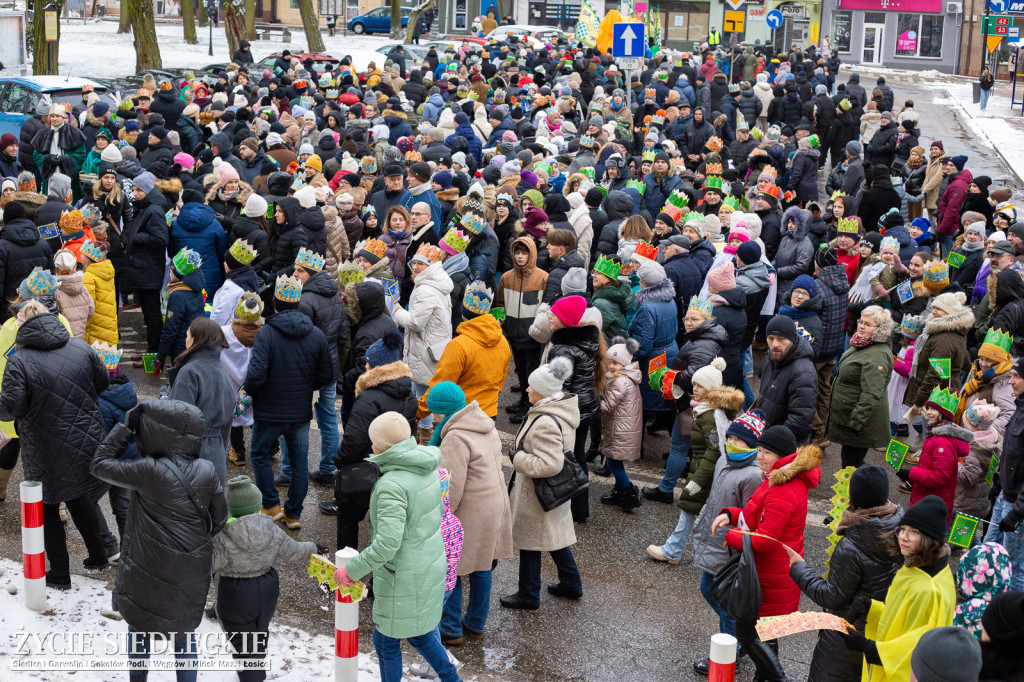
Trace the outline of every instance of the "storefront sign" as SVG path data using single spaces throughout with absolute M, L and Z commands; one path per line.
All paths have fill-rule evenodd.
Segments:
M 778 7 L 784 17 L 790 19 L 806 19 L 808 16 L 806 8 L 802 5 L 794 4 L 785 4 Z
M 840 0 L 839 9 L 869 10 L 874 11 L 891 11 L 923 13 L 944 13 L 944 8 L 942 0 Z
M 766 12 L 766 8 L 762 6 L 763 7 L 749 7 L 748 12 L 749 16 L 754 17 L 763 17 Z
M 908 30 L 898 35 L 896 48 L 898 52 L 904 50 L 913 52 L 917 51 L 917 32 L 912 30 Z

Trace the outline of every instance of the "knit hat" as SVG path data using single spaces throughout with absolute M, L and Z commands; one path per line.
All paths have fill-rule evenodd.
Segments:
M 816 280 L 808 274 L 803 274 L 796 277 L 793 282 L 790 291 L 792 291 L 797 288 L 805 290 L 812 298 L 818 294 L 818 286 Z
M 928 495 L 906 511 L 901 524 L 915 529 L 927 536 L 939 542 L 943 542 L 946 538 L 948 509 L 944 501 L 936 495 Z
M 888 476 L 882 467 L 872 464 L 865 464 L 855 470 L 850 479 L 849 488 L 850 506 L 859 509 L 868 509 L 885 505 L 888 500 L 889 486 Z
M 709 364 L 702 367 L 695 372 L 692 376 L 692 381 L 693 385 L 702 387 L 706 390 L 710 390 L 714 388 L 720 388 L 723 384 L 723 373 L 726 368 L 726 361 L 719 357 L 715 357 Z
M 301 144 L 299 148 L 298 156 L 306 155 L 304 154 L 314 155 L 314 149 L 311 143 L 306 142 Z
M 449 381 L 443 381 L 434 385 L 427 394 L 426 401 L 427 408 L 430 412 L 441 415 L 450 415 L 464 408 L 467 404 L 464 392 L 456 383 Z
M 243 213 L 246 217 L 255 218 L 266 215 L 268 208 L 268 203 L 262 196 L 255 192 L 252 192 L 246 202 Z
M 400 413 L 391 411 L 383 413 L 374 419 L 369 426 L 368 432 L 371 442 L 375 449 L 382 453 L 386 451 L 395 445 L 409 439 L 411 435 L 411 428 L 408 420 Z
M 295 192 L 294 197 L 299 202 L 301 209 L 308 209 L 314 207 L 316 204 L 316 196 L 315 189 L 310 185 L 306 185 Z
M 992 599 L 982 616 L 982 623 L 992 642 L 998 645 L 1014 644 L 1019 646 L 1024 643 L 1024 591 L 1011 591 L 995 595 Z
M 963 425 L 973 431 L 984 431 L 990 428 L 999 415 L 999 409 L 996 405 L 990 404 L 983 399 L 974 402 L 964 411 L 963 418 Z
M 368 347 L 365 353 L 365 358 L 372 368 L 390 364 L 401 360 L 404 341 L 403 335 L 395 329 L 392 329 L 382 337 Z
M 765 330 L 766 336 L 780 336 L 790 341 L 795 344 L 798 342 L 799 335 L 796 329 L 795 323 L 792 318 L 781 314 L 773 317 L 767 325 Z
M 104 149 L 100 155 L 101 161 L 112 163 L 118 163 L 124 159 L 118 147 L 110 145 Z
M 818 250 L 815 255 L 815 261 L 818 266 L 823 268 L 834 265 L 838 265 L 838 252 L 835 247 L 827 246 Z
M 578 327 L 586 308 L 586 299 L 578 295 L 571 295 L 558 299 L 551 307 L 551 313 L 556 317 L 564 324 L 569 327 Z
M 709 272 L 706 277 L 707 285 L 716 293 L 733 289 L 736 285 L 733 262 L 729 260 L 723 264 Z
M 966 295 L 962 292 L 952 292 L 936 296 L 932 303 L 932 308 L 942 310 L 948 315 L 954 315 L 962 312 L 965 308 Z
M 766 426 L 766 415 L 760 408 L 754 408 L 741 414 L 732 421 L 726 431 L 726 436 L 736 436 L 746 443 L 749 448 L 755 448 Z
M 767 428 L 763 433 L 758 440 L 758 446 L 763 448 L 782 457 L 785 457 L 795 453 L 797 449 L 797 443 L 793 434 L 789 428 L 783 425 L 774 425 Z
M 633 356 L 639 348 L 639 343 L 632 339 L 627 339 L 621 336 L 617 336 L 612 339 L 612 344 L 605 353 L 605 358 L 618 363 L 624 366 L 630 365 L 633 361 Z
M 657 262 L 650 261 L 643 263 L 639 270 L 638 275 L 640 281 L 644 286 L 649 287 L 653 286 L 665 280 L 667 276 L 663 267 Z
M 1008 362 L 1011 358 L 1011 348 L 1013 341 L 1013 336 L 1001 329 L 989 329 L 986 334 L 978 352 L 978 356 L 999 363 Z
M 964 628 L 953 626 L 933 628 L 923 634 L 914 649 L 911 658 L 911 670 L 918 682 L 973 682 L 977 680 L 983 664 L 981 648 L 978 639 Z
M 218 169 L 218 173 L 220 184 L 223 185 L 231 181 L 236 181 L 240 179 L 236 170 L 228 163 L 221 163 Z
M 948 268 L 946 262 L 934 260 L 925 265 L 923 275 L 923 282 L 925 286 L 932 295 L 938 296 L 942 290 L 950 284 Z
M 958 155 L 952 157 L 949 159 L 957 169 L 958 172 L 963 170 L 966 163 L 969 157 L 965 155 Z
M 584 293 L 587 288 L 588 280 L 586 272 L 583 268 L 577 267 L 572 267 L 564 275 L 561 282 L 561 291 L 564 295 Z
M 259 512 L 262 506 L 262 494 L 258 488 L 247 475 L 239 475 L 227 481 L 224 493 L 230 517 L 238 518 Z
M 754 241 L 748 241 L 741 244 L 736 250 L 736 257 L 745 265 L 750 265 L 760 261 L 762 253 L 760 245 Z
M 137 188 L 145 194 L 149 194 L 155 187 L 155 178 L 153 174 L 149 172 L 145 172 L 136 176 L 132 181 L 133 187 Z
M 572 363 L 565 357 L 556 357 L 533 371 L 528 377 L 528 386 L 544 397 L 549 397 L 561 391 L 565 380 L 569 377 L 572 371 Z

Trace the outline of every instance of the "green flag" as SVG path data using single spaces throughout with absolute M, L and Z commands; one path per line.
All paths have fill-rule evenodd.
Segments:
M 964 548 L 969 548 L 972 543 L 978 527 L 982 521 L 978 518 L 964 514 L 960 512 L 956 512 L 947 538 L 947 542 L 956 546 Z
M 893 438 L 890 441 L 886 449 L 885 456 L 886 461 L 897 471 L 901 469 L 909 451 L 909 446 Z
M 948 254 L 947 261 L 950 267 L 954 268 L 958 268 L 962 267 L 966 259 L 965 255 L 952 251 Z
M 949 379 L 951 375 L 951 358 L 929 358 L 930 363 L 941 379 Z

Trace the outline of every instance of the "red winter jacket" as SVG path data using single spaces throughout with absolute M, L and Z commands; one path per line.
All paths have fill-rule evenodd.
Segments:
M 939 199 L 936 227 L 937 232 L 944 235 L 951 235 L 956 234 L 960 227 L 960 210 L 969 186 L 974 181 L 971 172 L 965 169 L 957 173 L 949 182 L 946 190 Z
M 817 487 L 821 477 L 820 465 L 824 457 L 822 450 L 815 445 L 804 445 L 795 453 L 779 460 L 768 476 L 754 492 L 744 508 L 726 508 L 721 511 L 729 515 L 731 525 L 737 525 L 741 512 L 748 528 L 752 531 L 777 539 L 802 555 L 804 551 L 804 536 L 809 488 Z M 762 595 L 759 616 L 763 617 L 789 614 L 798 610 L 800 589 L 790 576 L 790 562 L 785 549 L 777 542 L 752 535 L 751 539 Z M 733 529 L 726 535 L 726 544 L 737 551 L 742 549 L 742 534 Z
M 911 507 L 928 495 L 937 495 L 946 503 L 948 511 L 947 525 L 953 518 L 959 458 L 965 458 L 969 450 L 969 444 L 973 439 L 971 432 L 949 421 L 934 428 L 924 443 L 918 464 L 909 471 L 909 478 L 912 488 L 910 499 Z

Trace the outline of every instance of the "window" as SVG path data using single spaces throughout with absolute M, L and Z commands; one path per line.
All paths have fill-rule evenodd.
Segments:
M 864 16 L 864 24 L 886 24 L 886 12 L 866 12 Z
M 26 108 L 29 100 L 30 89 L 17 83 L 9 83 L 0 105 L 0 109 L 5 113 L 22 114 L 27 112 Z
M 841 53 L 850 52 L 851 48 L 852 24 L 852 11 L 848 10 L 840 10 L 833 13 L 833 22 L 835 26 L 832 45 L 833 49 Z
M 943 15 L 932 15 L 908 14 L 898 13 L 895 57 L 912 57 L 941 58 L 943 23 L 944 19 Z

